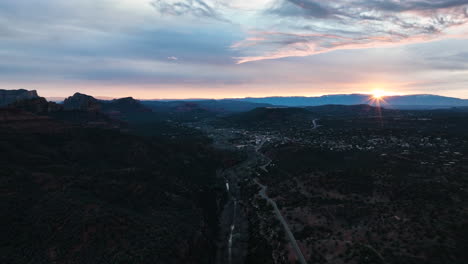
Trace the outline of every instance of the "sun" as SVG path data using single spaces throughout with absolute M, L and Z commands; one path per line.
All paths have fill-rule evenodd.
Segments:
M 386 93 L 384 93 L 386 92 L 380 89 L 377 89 L 372 91 L 372 95 L 373 99 L 380 100 L 382 100 Z
M 385 105 L 388 103 L 385 101 L 385 97 L 390 95 L 388 92 L 382 89 L 374 89 L 370 94 L 368 100 L 371 106 L 372 105 L 377 106 Z

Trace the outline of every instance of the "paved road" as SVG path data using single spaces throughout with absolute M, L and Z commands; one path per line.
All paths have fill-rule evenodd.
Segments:
M 236 245 L 244 250 L 242 245 L 239 245 L 238 238 L 242 232 L 248 232 L 245 226 L 239 226 L 240 217 L 246 217 L 244 216 L 240 216 L 239 211 L 240 204 L 236 198 L 240 194 L 236 183 L 238 179 L 236 175 L 230 175 L 228 173 L 237 174 L 236 169 L 247 168 L 252 169 L 256 167 L 268 172 L 267 167 L 271 164 L 272 160 L 259 151 L 267 141 L 263 138 L 262 141 L 254 147 L 257 158 L 250 158 L 240 164 L 228 169 L 222 173 L 225 179 L 225 184 L 226 190 L 229 194 L 230 201 L 226 204 L 223 214 L 230 218 L 229 224 L 227 232 L 227 254 L 224 258 L 222 253 L 218 257 L 218 263 L 226 263 L 226 257 L 229 264 L 234 263 L 242 263 L 244 259 L 237 252 L 240 250 L 234 251 Z M 304 256 L 288 224 L 282 215 L 275 201 L 268 197 L 267 193 L 267 186 L 260 184 L 255 178 L 254 182 L 261 187 L 259 194 L 260 196 L 273 206 L 276 216 L 281 223 L 284 229 L 288 239 L 296 255 L 298 261 L 302 264 L 307 264 Z M 229 143 L 218 143 L 219 146 L 229 146 Z M 259 165 L 259 155 L 264 162 L 263 165 Z M 315 129 L 319 126 L 314 119 L 313 124 Z M 232 215 L 228 216 L 230 211 Z
M 262 188 L 261 189 L 258 194 L 270 204 L 273 206 L 276 216 L 280 221 L 281 223 L 296 254 L 297 258 L 301 264 L 305 264 L 307 263 L 297 242 L 289 226 L 284 218 L 281 213 L 275 201 L 268 197 L 266 193 L 267 189 L 267 186 L 260 184 L 257 179 L 254 179 L 255 183 Z
M 276 202 L 270 198 L 268 196 L 266 192 L 268 187 L 262 184 L 256 179 L 253 181 L 262 189 L 258 192 L 260 196 L 273 206 L 276 217 L 279 219 L 292 246 L 296 254 L 297 260 L 302 264 L 307 264 L 306 260 L 288 224 L 282 215 L 281 212 L 277 206 Z M 271 162 L 271 160 L 258 150 L 264 145 L 264 140 L 257 149 L 256 147 L 256 152 L 268 161 L 265 165 L 259 166 L 264 171 L 268 172 L 266 168 Z M 315 126 L 315 119 L 314 124 Z
M 232 262 L 232 253 L 233 237 L 235 233 L 235 227 L 236 229 L 235 222 L 236 216 L 237 202 L 238 201 L 234 200 L 234 206 L 233 211 L 234 215 L 233 217 L 233 221 L 230 228 L 230 234 L 228 240 L 228 260 L 229 264 L 233 263 Z
M 317 124 L 318 119 L 314 119 L 313 122 L 313 128 L 311 129 L 317 129 L 320 125 Z

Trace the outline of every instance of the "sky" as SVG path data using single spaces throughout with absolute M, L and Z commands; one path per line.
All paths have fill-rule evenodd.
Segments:
M 382 90 L 389 94 L 434 94 L 464 98 L 468 98 L 468 0 L 222 0 L 0 0 L 0 89 L 35 89 L 44 97 L 67 97 L 76 92 L 115 98 L 130 96 L 141 99 L 226 98 L 277 96 L 311 96 L 347 93 L 369 93 L 375 90 Z

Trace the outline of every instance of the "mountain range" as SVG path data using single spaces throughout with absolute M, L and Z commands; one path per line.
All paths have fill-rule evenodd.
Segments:
M 373 99 L 372 96 L 365 94 L 350 94 L 328 95 L 316 97 L 276 97 L 246 98 L 211 100 L 204 99 L 200 100 L 137 100 L 130 97 L 118 99 L 108 100 L 97 99 L 91 96 L 77 93 L 58 104 L 51 102 L 47 105 L 47 100 L 39 96 L 36 91 L 22 90 L 0 90 L 0 107 L 10 105 L 22 101 L 34 99 L 43 106 L 39 107 L 45 111 L 52 111 L 63 106 L 63 110 L 94 111 L 100 111 L 119 115 L 123 113 L 139 113 L 155 111 L 156 112 L 191 112 L 232 113 L 250 111 L 257 108 L 277 106 L 286 107 L 306 107 L 330 105 L 360 105 L 367 104 L 373 106 L 379 106 L 384 108 L 395 109 L 421 110 L 460 107 L 464 108 L 468 106 L 468 100 L 464 99 L 427 94 L 411 95 L 387 96 L 378 101 Z M 31 109 L 31 104 L 27 106 Z
M 274 105 L 279 105 L 293 107 L 318 106 L 323 105 L 357 105 L 364 104 L 375 105 L 380 104 L 383 108 L 413 109 L 419 108 L 424 109 L 466 106 L 468 106 L 468 100 L 451 97 L 447 97 L 427 94 L 411 95 L 387 96 L 377 102 L 371 95 L 363 94 L 341 94 L 337 95 L 327 95 L 316 97 L 272 97 L 236 99 L 240 101 L 255 103 L 264 103 Z
M 365 94 L 339 94 L 335 95 L 326 95 L 315 97 L 275 97 L 245 98 L 230 99 L 210 100 L 181 100 L 177 101 L 151 100 L 143 100 L 143 104 L 155 104 L 164 102 L 174 104 L 183 101 L 194 103 L 210 108 L 214 108 L 231 111 L 248 111 L 258 107 L 278 106 L 291 107 L 300 107 L 330 105 L 358 105 L 367 104 L 375 106 L 380 106 L 385 108 L 406 109 L 412 110 L 419 109 L 432 109 L 458 107 L 468 107 L 468 100 L 458 98 L 427 94 L 388 96 L 376 101 L 371 95 Z

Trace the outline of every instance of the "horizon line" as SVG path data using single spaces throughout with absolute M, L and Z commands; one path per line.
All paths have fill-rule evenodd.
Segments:
M 191 101 L 214 100 L 234 100 L 251 99 L 274 98 L 317 98 L 326 96 L 330 96 L 363 95 L 367 95 L 372 96 L 372 93 L 368 92 L 357 92 L 353 93 L 335 93 L 316 95 L 312 96 L 304 95 L 290 95 L 292 96 L 284 95 L 279 95 L 259 97 L 255 96 L 240 97 L 236 97 L 204 98 L 203 97 L 197 98 L 153 98 L 146 99 L 142 98 L 135 98 L 132 96 L 115 97 L 109 96 L 97 96 L 89 94 L 81 93 L 88 95 L 100 100 L 110 100 L 126 98 L 131 97 L 137 100 L 144 101 Z M 451 96 L 442 95 L 425 93 L 415 93 L 413 94 L 398 94 L 384 95 L 383 97 L 415 96 L 438 96 L 442 97 L 458 99 L 463 100 L 468 100 L 468 98 L 455 97 Z M 42 96 L 45 98 L 52 101 L 58 101 L 63 100 L 71 96 L 64 97 L 60 96 Z M 82 92 L 75 92 L 72 94 L 78 93 Z

